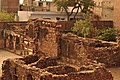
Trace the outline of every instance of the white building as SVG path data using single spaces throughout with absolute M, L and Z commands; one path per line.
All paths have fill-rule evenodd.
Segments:
M 54 20 L 59 20 L 66 21 L 67 20 L 67 16 L 65 12 L 50 12 L 46 11 L 48 12 L 44 11 L 18 11 L 19 21 L 26 21 L 30 19 L 37 18 L 45 19 Z M 81 18 L 80 14 L 75 17 L 77 18 Z M 73 15 L 69 18 L 72 20 L 73 19 Z
M 94 0 L 96 4 L 95 8 L 94 6 L 94 11 L 93 12 L 99 16 L 100 16 L 101 20 L 113 20 L 114 10 L 114 0 Z

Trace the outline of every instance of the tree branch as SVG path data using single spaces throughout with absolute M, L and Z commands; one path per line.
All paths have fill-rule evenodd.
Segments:
M 77 14 L 78 14 L 79 8 L 80 7 L 78 7 L 77 11 L 74 16 L 74 20 Z

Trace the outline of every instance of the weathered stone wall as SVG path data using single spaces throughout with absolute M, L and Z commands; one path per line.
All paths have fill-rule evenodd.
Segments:
M 37 47 L 38 47 L 38 51 L 42 51 L 42 52 L 47 54 L 48 55 L 54 57 L 52 56 L 57 56 L 57 55 L 64 60 L 68 60 L 66 62 L 70 63 L 74 63 L 83 65 L 84 64 L 89 64 L 86 62 L 90 62 L 91 59 L 91 63 L 94 60 L 98 60 L 96 61 L 104 63 L 108 66 L 112 66 L 119 65 L 119 58 L 120 56 L 119 51 L 119 47 L 117 43 L 113 42 L 113 43 L 102 41 L 97 40 L 93 39 L 89 39 L 81 38 L 75 35 L 71 34 L 63 34 L 62 32 L 62 37 L 60 31 L 67 30 L 68 30 L 72 27 L 68 27 L 68 25 L 62 22 L 49 21 L 45 20 L 39 20 L 35 19 L 28 22 L 29 26 L 32 25 L 35 27 L 39 26 L 40 30 L 37 32 L 41 32 L 39 34 L 39 39 Z
M 2 36 L 2 32 L 1 34 L 2 31 L 0 29 L 0 48 L 3 49 L 4 47 L 4 38 Z
M 38 51 L 40 51 L 44 53 L 49 56 L 53 57 L 58 55 L 59 53 L 59 45 L 60 31 L 63 32 L 61 31 L 67 30 L 65 31 L 70 31 L 70 30 L 73 25 L 73 24 L 72 22 L 58 21 L 43 20 L 37 19 L 32 19 L 28 21 L 28 27 L 27 25 L 28 29 L 27 27 L 28 31 L 28 35 L 30 39 L 31 37 L 34 41 L 35 45 L 35 49 L 36 53 Z
M 10 30 L 14 31 L 17 26 L 17 31 L 16 29 L 17 33 L 19 32 L 23 32 L 19 30 L 21 30 L 22 27 L 24 29 L 27 24 L 27 22 L 0 22 L 0 46 L 1 44 L 0 48 L 3 48 L 1 49 L 5 48 L 5 37 L 4 39 L 2 31 L 4 30 L 8 30 L 11 31 Z M 8 33 L 10 34 L 10 32 L 7 32 Z M 8 35 L 8 34 L 7 33 L 7 35 Z
M 39 46 L 38 50 L 41 51 L 49 56 L 57 56 L 59 50 L 58 47 L 58 42 L 57 44 L 59 34 L 58 33 L 55 28 L 50 27 L 52 28 L 44 27 L 42 27 L 40 31 L 41 31 L 40 33 L 39 42 Z M 45 31 L 42 31 L 43 29 Z
M 77 67 L 72 67 L 68 65 L 60 64 L 58 63 L 56 58 L 43 58 L 46 56 L 42 56 L 32 55 L 34 56 L 30 55 L 32 56 L 28 56 L 24 58 L 16 59 L 8 59 L 4 61 L 2 68 L 3 69 L 2 80 L 91 80 L 89 79 L 94 80 L 113 80 L 113 78 L 109 71 L 107 71 L 104 67 L 100 66 L 86 66 L 75 68 Z M 28 61 L 32 60 L 31 61 L 31 62 Z M 39 68 L 38 66 L 39 64 Z
M 4 65 L 3 63 L 4 68 L 3 66 L 3 71 L 4 71 L 2 75 L 3 75 L 3 76 L 2 80 L 32 80 L 32 79 L 28 79 L 26 78 L 30 76 L 29 75 L 31 76 L 31 74 L 33 78 L 35 77 L 39 79 L 39 77 L 40 73 L 39 75 L 37 71 L 39 70 L 28 66 L 16 63 L 15 62 L 11 60 L 7 60 L 5 63 Z
M 26 21 L 20 22 L 21 21 L 17 22 L 0 22 L 0 29 L 9 29 L 13 27 L 14 26 L 21 26 L 25 27 L 27 24 L 27 22 Z
M 70 60 L 74 59 L 74 60 L 78 61 L 76 62 L 75 61 L 72 63 L 78 63 L 80 61 L 81 61 L 82 58 L 83 62 L 83 63 L 88 62 L 88 59 L 94 60 L 98 62 L 106 64 L 106 66 L 115 66 L 120 65 L 119 60 L 120 62 L 120 48 L 118 44 L 116 43 L 118 42 L 111 42 L 103 41 L 92 39 L 82 38 L 72 34 L 63 34 L 60 41 L 60 46 L 61 44 L 60 48 L 61 52 L 60 50 L 61 53 L 60 56 L 68 58 L 70 58 Z M 70 62 L 69 59 L 68 62 Z
M 81 65 L 86 64 L 89 62 L 87 58 L 86 49 L 85 49 L 81 40 L 82 39 L 79 39 L 76 35 L 68 34 L 64 34 L 61 36 L 60 43 L 60 55 L 59 55 L 62 60 L 63 58 L 63 62 L 65 59 L 66 62 L 72 64 L 72 63 L 77 65 Z
M 119 63 L 120 59 L 120 47 L 116 46 L 113 46 L 109 47 L 103 47 L 93 48 L 89 48 L 88 54 L 89 52 L 89 58 L 92 59 L 93 59 L 99 62 L 103 63 L 107 66 L 109 67 L 114 66 L 120 66 L 120 61 Z
M 4 39 L 0 39 L 0 49 L 3 49 L 4 47 Z

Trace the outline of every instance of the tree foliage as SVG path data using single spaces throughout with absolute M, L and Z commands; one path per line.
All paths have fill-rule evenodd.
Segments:
M 83 20 L 79 20 L 75 22 L 77 23 L 74 23 L 74 27 L 72 29 L 73 33 L 77 34 L 78 36 L 85 37 L 91 37 L 91 33 L 93 29 L 93 24 L 91 22 L 92 18 L 88 12 L 87 14 L 83 14 L 84 18 Z
M 82 5 L 83 7 L 82 12 L 85 13 L 88 11 L 90 11 L 90 9 L 92 9 L 95 5 L 94 1 L 92 0 L 82 0 Z
M 101 29 L 94 30 L 97 29 L 93 27 L 93 23 L 91 23 L 92 19 L 92 18 L 89 13 L 83 15 L 83 20 L 77 20 L 74 24 L 73 28 L 72 29 L 73 33 L 74 33 L 79 36 L 84 37 L 92 37 L 93 39 L 93 37 L 100 40 L 111 41 L 116 41 L 117 32 L 118 31 L 113 28 Z M 93 34 L 96 33 L 98 34 Z
M 14 17 L 12 13 L 7 13 L 6 11 L 2 11 L 1 13 L 0 11 L 0 21 L 13 21 L 14 19 Z
M 76 8 L 76 11 L 74 17 L 75 19 L 75 17 L 77 14 L 77 13 L 81 11 L 81 12 L 86 13 L 87 11 L 91 11 L 89 10 L 94 7 L 95 4 L 93 0 L 54 0 L 55 4 L 56 3 L 58 10 L 64 9 L 65 13 L 66 11 L 67 16 L 67 20 L 69 20 L 70 17 L 73 13 Z M 69 13 L 69 6 L 73 7 L 71 11 Z

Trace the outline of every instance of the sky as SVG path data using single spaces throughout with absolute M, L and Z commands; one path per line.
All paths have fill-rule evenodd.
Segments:
M 24 3 L 23 2 L 23 0 L 20 0 L 20 4 Z M 45 0 L 48 1 L 53 1 L 51 0 Z

